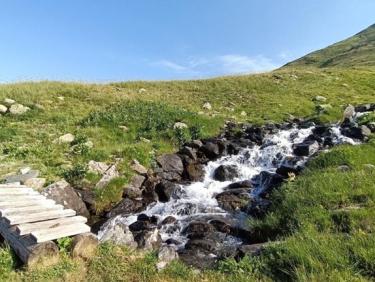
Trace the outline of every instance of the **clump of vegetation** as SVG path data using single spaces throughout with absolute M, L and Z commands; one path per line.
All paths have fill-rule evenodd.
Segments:
M 95 208 L 98 214 L 105 210 L 108 210 L 121 200 L 125 185 L 128 181 L 126 178 L 120 177 L 112 180 L 107 184 L 105 188 L 99 189 L 99 188 L 95 190 Z

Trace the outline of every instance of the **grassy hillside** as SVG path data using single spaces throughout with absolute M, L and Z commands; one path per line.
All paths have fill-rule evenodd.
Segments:
M 312 66 L 321 68 L 330 67 L 360 67 L 375 66 L 375 24 L 374 24 L 361 32 L 347 39 L 320 50 L 316 51 L 286 65 L 287 66 L 291 67 Z
M 0 175 L 15 171 L 26 164 L 38 169 L 49 182 L 72 175 L 91 159 L 109 162 L 118 157 L 124 158 L 121 167 L 125 183 L 130 177 L 129 161 L 134 158 L 147 166 L 151 166 L 155 155 L 176 149 L 181 138 L 173 129 L 173 124 L 178 121 L 186 122 L 190 129 L 184 138 L 192 138 L 192 135 L 211 136 L 217 133 L 227 119 L 259 123 L 289 119 L 292 115 L 297 117 L 310 116 L 322 121 L 335 121 L 340 119 L 343 108 L 349 103 L 356 104 L 375 101 L 375 69 L 328 69 L 300 68 L 296 70 L 285 69 L 265 74 L 192 81 L 156 82 L 134 82 L 103 85 L 48 82 L 0 85 L 0 103 L 6 98 L 11 98 L 32 109 L 22 116 L 4 115 L 0 117 Z M 297 181 L 287 184 L 275 195 L 271 212 L 263 220 L 248 222 L 268 238 L 282 240 L 279 244 L 270 245 L 260 258 L 247 258 L 239 263 L 229 260 L 222 263 L 218 269 L 199 273 L 177 262 L 158 274 L 155 266 L 156 258 L 154 253 L 145 254 L 105 244 L 101 246 L 96 257 L 87 261 L 71 260 L 62 249 L 62 259 L 57 266 L 24 271 L 16 270 L 17 262 L 8 247 L 0 247 L 0 281 L 219 281 L 287 280 L 316 281 L 366 281 L 375 276 L 374 221 L 375 199 L 374 172 L 366 164 L 375 164 L 375 143 L 373 139 L 369 144 L 354 147 L 342 146 L 315 159 Z M 75 146 L 54 143 L 55 138 L 67 133 L 73 133 L 78 137 Z M 318 95 L 328 98 L 324 110 L 312 100 Z M 345 164 L 351 167 L 350 172 L 338 172 L 337 165 Z M 212 110 L 205 110 L 201 107 L 206 101 L 212 104 Z M 117 198 L 112 198 L 102 205 L 115 204 Z M 83 146 L 89 139 L 93 144 L 92 148 Z M 118 126 L 127 126 L 127 132 Z

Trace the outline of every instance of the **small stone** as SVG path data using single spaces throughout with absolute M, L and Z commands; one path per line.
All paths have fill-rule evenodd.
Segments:
M 178 254 L 175 247 L 170 245 L 169 246 L 165 246 L 161 247 L 158 254 L 158 258 L 157 269 L 160 270 L 164 268 L 172 261 L 178 258 Z
M 15 100 L 7 98 L 5 100 L 4 98 L 4 103 L 8 105 L 11 105 L 15 103 Z
M 323 96 L 318 96 L 320 95 L 316 96 L 313 98 L 313 101 L 322 102 L 326 102 L 327 100 L 327 98 Z
M 62 96 L 58 96 L 57 99 L 61 101 L 64 101 L 65 98 Z
M 247 116 L 247 113 L 244 111 L 242 111 L 241 114 L 241 116 Z
M 187 124 L 180 122 L 176 122 L 173 127 L 173 129 L 183 129 L 188 128 Z
M 61 136 L 58 139 L 54 140 L 54 143 L 62 144 L 65 143 L 70 143 L 74 141 L 75 137 L 73 134 L 69 133 L 66 134 Z
M 125 132 L 126 132 L 130 129 L 128 127 L 124 125 L 122 125 L 118 126 L 118 127 Z
M 30 167 L 25 167 L 20 169 L 20 173 L 23 175 L 29 172 L 31 169 Z
M 46 179 L 44 178 L 30 178 L 32 179 L 27 179 L 24 183 L 24 185 L 34 189 L 38 190 L 43 188 L 46 182 Z
M 90 141 L 85 142 L 84 145 L 89 148 L 93 148 L 94 145 L 92 141 L 88 140 Z
M 107 229 L 105 233 L 100 237 L 100 241 L 103 242 L 109 241 L 115 244 L 123 245 L 127 246 L 131 248 L 137 248 L 138 244 L 135 242 L 134 237 L 132 233 L 129 229 L 129 227 L 124 224 L 118 223 L 113 228 Z
M 147 173 L 147 169 L 142 165 L 138 162 L 139 161 L 135 159 L 131 162 L 130 166 L 132 170 L 141 175 L 146 175 Z
M 20 104 L 12 104 L 10 108 L 9 107 L 9 112 L 14 115 L 20 115 L 26 113 L 29 109 L 30 111 L 30 108 L 22 105 Z
M 71 254 L 73 258 L 79 257 L 84 259 L 88 259 L 93 257 L 95 255 L 98 244 L 98 239 L 93 234 L 89 233 L 85 234 L 76 235 L 73 239 L 73 241 L 71 247 Z
M 355 109 L 354 106 L 353 106 L 349 104 L 346 108 L 343 113 L 343 119 L 352 119 L 352 117 L 353 117 L 355 113 Z
M 91 160 L 88 164 L 88 171 L 94 173 L 96 173 L 102 175 L 107 171 L 109 167 L 110 166 L 103 162 L 98 162 Z
M 31 170 L 27 172 L 28 173 L 17 175 L 11 175 L 6 177 L 5 180 L 6 183 L 14 183 L 19 182 L 23 184 L 24 184 L 25 181 L 32 178 L 37 178 L 39 175 L 39 171 L 37 170 Z
M 371 164 L 365 164 L 363 165 L 365 169 L 372 171 L 375 170 L 375 165 Z
M 138 91 L 138 93 L 141 93 L 139 94 L 144 93 L 148 91 L 144 88 L 140 88 Z
M 143 137 L 140 137 L 140 141 L 144 142 L 145 143 L 149 143 L 152 142 L 148 139 Z
M 100 189 L 102 189 L 107 186 L 110 181 L 115 178 L 119 177 L 119 173 L 117 170 L 116 165 L 113 165 L 109 167 L 107 171 L 106 170 L 103 176 L 96 185 L 95 188 Z
M 337 167 L 337 170 L 341 172 L 343 172 L 350 171 L 350 167 L 347 165 L 341 165 Z
M 212 109 L 212 105 L 208 102 L 204 103 L 202 108 L 206 110 L 211 110 Z
M 0 105 L 0 113 L 6 113 L 8 109 L 7 107 L 1 104 Z

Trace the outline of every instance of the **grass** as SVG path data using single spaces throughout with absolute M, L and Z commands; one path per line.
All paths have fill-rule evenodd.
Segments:
M 129 164 L 132 159 L 138 159 L 144 166 L 151 167 L 156 155 L 175 150 L 184 139 L 213 136 L 218 133 L 227 119 L 251 123 L 279 122 L 294 117 L 309 116 L 321 121 L 338 121 L 345 105 L 375 102 L 375 69 L 320 69 L 301 68 L 294 70 L 286 69 L 264 74 L 191 81 L 117 83 L 105 85 L 47 82 L 0 85 L 0 101 L 10 97 L 32 109 L 23 116 L 4 115 L 0 117 L 0 174 L 4 175 L 27 165 L 39 170 L 48 183 L 64 177 L 76 186 L 92 190 L 99 176 L 87 173 L 86 165 L 89 160 L 112 162 L 118 157 L 124 160 L 118 165 L 123 178 L 114 180 L 105 191 L 96 193 L 96 207 L 100 210 L 108 208 L 119 200 L 122 189 L 132 175 Z M 142 253 L 106 244 L 100 247 L 96 256 L 88 261 L 72 259 L 64 252 L 59 264 L 52 267 L 28 270 L 19 269 L 17 260 L 7 246 L 0 248 L 0 281 L 180 281 L 251 281 L 255 280 L 348 281 L 367 281 L 374 276 L 375 189 L 373 180 L 375 172 L 365 167 L 364 164 L 375 164 L 375 143 L 372 139 L 368 144 L 357 146 L 340 146 L 314 159 L 306 170 L 295 181 L 286 184 L 272 196 L 273 204 L 269 213 L 262 219 L 252 220 L 249 224 L 267 239 L 281 241 L 269 246 L 261 257 L 247 258 L 238 263 L 233 260 L 223 261 L 217 269 L 198 273 L 177 261 L 161 272 L 156 271 L 156 254 Z M 319 114 L 316 110 L 318 104 L 312 100 L 317 95 L 325 96 L 332 107 Z M 71 144 L 57 144 L 52 141 L 66 133 L 73 133 L 77 139 Z M 173 129 L 174 122 L 184 122 L 189 127 L 183 132 Z M 339 172 L 336 167 L 344 164 L 350 167 L 351 171 Z M 212 103 L 212 110 L 201 109 L 205 102 Z M 371 121 L 373 117 L 363 117 L 363 122 Z M 92 141 L 93 147 L 87 146 L 87 141 Z M 127 126 L 127 132 L 118 126 Z M 247 116 L 240 115 L 243 110 Z

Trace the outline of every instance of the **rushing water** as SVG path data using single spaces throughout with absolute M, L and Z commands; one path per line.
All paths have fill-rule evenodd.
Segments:
M 225 156 L 215 161 L 210 162 L 206 165 L 204 180 L 200 182 L 196 182 L 189 185 L 181 185 L 181 190 L 169 201 L 165 203 L 158 202 L 151 204 L 142 213 L 151 216 L 158 216 L 158 223 L 169 216 L 174 216 L 178 221 L 172 225 L 163 225 L 160 230 L 163 241 L 171 238 L 180 242 L 182 247 L 186 243 L 187 239 L 181 232 L 190 222 L 196 219 L 209 218 L 220 216 L 223 217 L 229 216 L 229 213 L 220 208 L 216 199 L 215 195 L 223 192 L 225 187 L 234 182 L 253 179 L 263 171 L 275 172 L 278 167 L 286 160 L 295 157 L 293 153 L 293 145 L 304 141 L 306 137 L 312 133 L 313 127 L 302 129 L 294 128 L 286 130 L 281 130 L 274 134 L 266 136 L 262 146 L 256 146 L 244 149 L 238 155 Z M 221 165 L 236 165 L 239 173 L 237 178 L 232 181 L 221 182 L 214 180 L 213 176 L 214 170 Z M 120 215 L 108 221 L 103 227 L 99 233 L 99 240 L 112 228 L 120 222 L 129 225 L 137 220 L 137 214 L 126 217 Z M 342 135 L 338 126 L 332 126 L 333 138 L 333 143 L 338 144 L 345 143 L 356 144 L 356 141 Z M 263 189 L 259 186 L 249 191 L 255 197 Z M 297 165 L 303 166 L 309 157 L 299 157 Z M 226 239 L 233 244 L 240 242 L 239 239 L 230 236 Z

